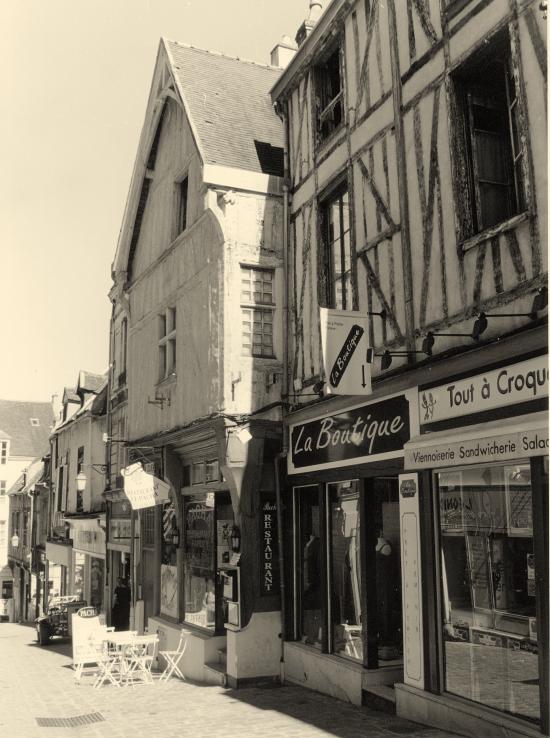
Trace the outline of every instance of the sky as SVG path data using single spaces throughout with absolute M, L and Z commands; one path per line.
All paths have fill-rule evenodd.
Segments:
M 107 371 L 111 270 L 159 43 L 161 36 L 200 47 L 268 64 L 270 51 L 285 33 L 293 37 L 309 8 L 307 0 L 62 0 L 3 0 L 0 4 L 0 148 L 2 171 L 0 182 L 0 399 L 49 401 L 54 393 L 61 397 L 65 386 L 75 386 L 80 368 L 99 373 Z

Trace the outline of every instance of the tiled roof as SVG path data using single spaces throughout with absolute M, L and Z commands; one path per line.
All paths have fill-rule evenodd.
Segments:
M 174 74 L 179 84 L 206 163 L 245 169 L 250 171 L 273 174 L 265 169 L 265 148 L 271 146 L 283 149 L 283 125 L 273 109 L 269 91 L 281 73 L 280 69 L 230 57 L 214 52 L 199 49 L 164 39 L 164 43 L 171 61 Z M 266 157 L 272 162 L 274 157 Z
M 7 400 L 0 400 L 0 425 L 9 435 L 11 441 L 9 452 L 11 456 L 40 457 L 48 451 L 49 445 L 49 438 L 54 422 L 52 405 L 48 402 L 23 402 Z
M 68 402 L 80 403 L 80 399 L 77 393 L 75 388 L 69 387 L 65 387 L 63 397 L 63 403 Z

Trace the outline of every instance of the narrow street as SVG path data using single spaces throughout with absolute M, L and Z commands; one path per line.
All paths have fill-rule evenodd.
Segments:
M 89 676 L 79 686 L 74 682 L 70 653 L 70 642 L 58 641 L 47 647 L 37 646 L 32 627 L 6 623 L 0 626 L 0 734 L 8 738 L 52 738 L 74 736 L 121 738 L 165 738 L 187 736 L 216 738 L 238 736 L 270 738 L 305 738 L 317 736 L 388 738 L 403 735 L 421 738 L 437 738 L 453 734 L 426 728 L 386 714 L 355 707 L 300 687 L 251 688 L 235 690 L 193 684 L 173 679 L 167 684 L 155 684 L 118 689 L 111 686 L 93 690 Z

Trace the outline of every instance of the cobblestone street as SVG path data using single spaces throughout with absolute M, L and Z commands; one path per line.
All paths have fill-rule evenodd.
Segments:
M 71 736 L 122 738 L 166 738 L 186 736 L 215 738 L 239 736 L 250 738 L 334 736 L 340 738 L 363 736 L 377 738 L 407 735 L 413 738 L 442 738 L 453 734 L 431 729 L 382 713 L 355 707 L 298 687 L 249 688 L 236 690 L 192 684 L 172 679 L 169 683 L 120 688 L 109 686 L 93 690 L 89 676 L 79 686 L 74 682 L 68 642 L 58 641 L 47 647 L 39 647 L 35 641 L 33 628 L 6 623 L 0 625 L 0 735 L 12 738 L 64 738 Z M 44 726 L 44 718 L 66 719 L 86 716 L 97 722 L 66 727 Z

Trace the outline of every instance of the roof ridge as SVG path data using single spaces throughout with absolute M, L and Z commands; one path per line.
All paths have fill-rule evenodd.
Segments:
M 279 67 L 268 64 L 264 64 L 256 61 L 230 55 L 216 50 L 206 49 L 189 44 L 177 41 L 164 36 L 161 38 L 166 42 L 174 44 L 181 47 L 191 49 L 213 55 L 219 56 L 230 60 L 237 61 L 256 66 L 262 68 L 278 72 L 284 71 Z

